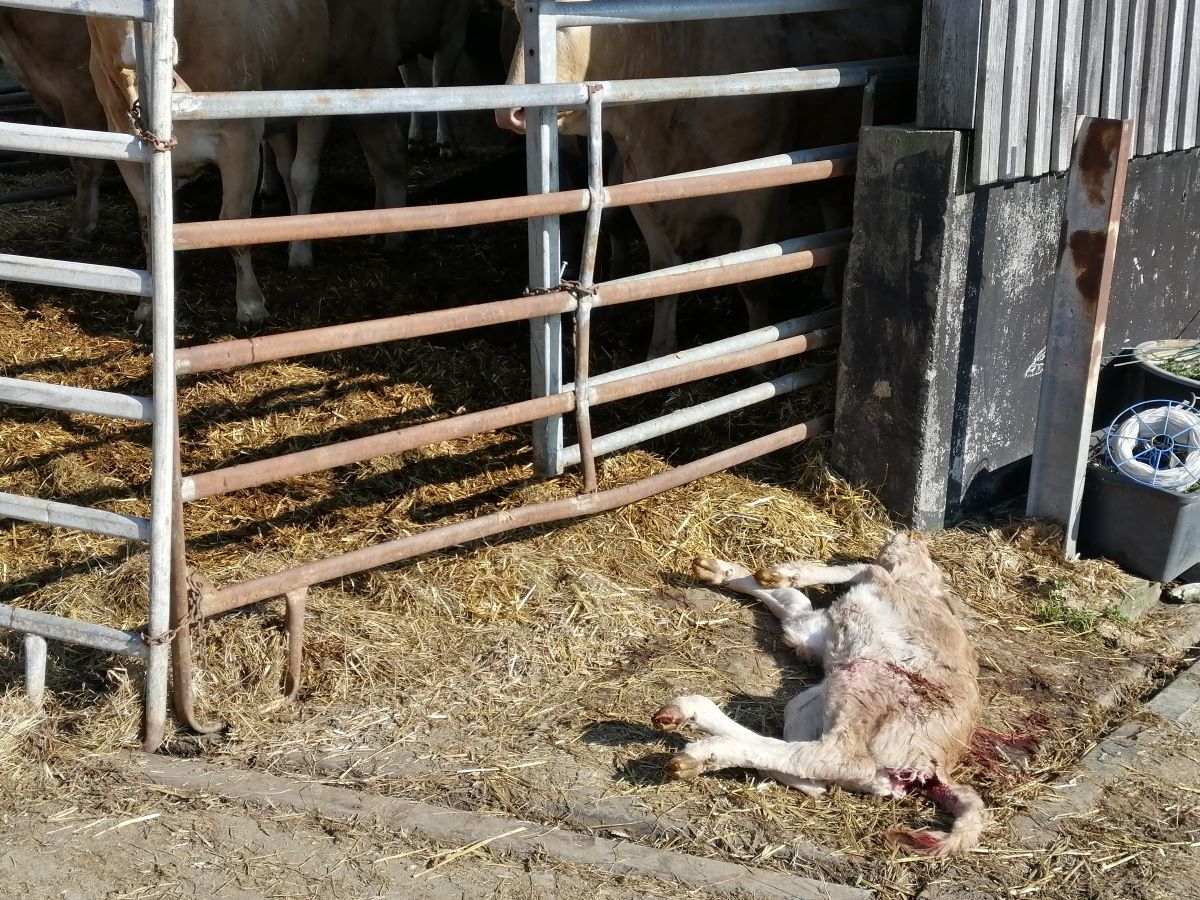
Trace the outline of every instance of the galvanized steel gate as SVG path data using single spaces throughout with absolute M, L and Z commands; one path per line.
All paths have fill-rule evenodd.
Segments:
M 553 2 L 528 0 L 520 5 L 528 54 L 527 85 L 350 91 L 171 94 L 174 0 L 4 0 L 9 6 L 137 20 L 139 71 L 148 73 L 148 130 L 169 137 L 175 120 L 488 110 L 519 105 L 529 109 L 527 197 L 436 206 L 174 225 L 169 142 L 146 143 L 124 135 L 0 124 L 0 148 L 142 162 L 149 167 L 151 202 L 149 271 L 0 255 L 0 278 L 153 298 L 153 398 L 145 398 L 0 378 L 0 401 L 153 422 L 150 520 L 0 493 L 0 515 L 150 542 L 150 587 L 146 633 L 126 632 L 0 604 L 0 626 L 25 633 L 27 693 L 41 695 L 47 637 L 146 658 L 145 745 L 160 745 L 166 716 L 168 648 L 173 644 L 175 713 L 186 726 L 205 732 L 192 713 L 190 628 L 204 618 L 274 597 L 286 597 L 289 641 L 288 694 L 299 688 L 305 594 L 308 586 L 511 529 L 609 510 L 806 439 L 832 425 L 829 414 L 622 487 L 596 492 L 595 457 L 827 378 L 832 366 L 809 369 L 593 440 L 590 417 L 592 406 L 791 356 L 837 342 L 836 310 L 796 319 L 622 370 L 595 375 L 589 371 L 592 309 L 820 267 L 845 254 L 847 231 L 794 239 L 602 285 L 592 282 L 602 209 L 848 176 L 853 170 L 855 145 L 796 152 L 698 172 L 605 187 L 600 156 L 603 105 L 744 94 L 821 90 L 913 76 L 913 60 L 893 59 L 712 77 L 556 85 L 555 34 L 559 27 L 823 11 L 873 5 L 882 0 L 718 0 Z M 526 319 L 532 321 L 533 399 L 421 425 L 180 478 L 175 376 Z M 476 518 L 219 588 L 188 574 L 181 504 L 474 433 L 534 422 L 536 467 L 546 476 L 580 464 L 586 488 L 574 497 Z M 175 347 L 173 251 L 509 221 L 529 218 L 530 296 L 452 309 L 181 349 Z M 590 161 L 588 189 L 558 191 L 557 110 L 587 109 Z M 560 284 L 558 215 L 587 210 L 587 234 L 579 284 Z M 573 383 L 564 383 L 561 326 L 563 313 L 572 313 L 577 354 Z M 561 416 L 574 414 L 579 443 L 564 448 Z

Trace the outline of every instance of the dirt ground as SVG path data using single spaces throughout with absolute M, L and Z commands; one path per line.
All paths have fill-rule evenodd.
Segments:
M 928 806 L 833 793 L 817 801 L 736 771 L 681 784 L 664 780 L 661 763 L 679 742 L 647 727 L 651 711 L 678 693 L 708 693 L 746 726 L 777 732 L 786 699 L 814 678 L 783 651 L 773 619 L 754 606 L 691 582 L 689 559 L 710 553 L 761 565 L 787 558 L 860 559 L 873 555 L 891 524 L 873 499 L 828 472 L 819 440 L 608 514 L 440 552 L 312 590 L 303 689 L 296 704 L 279 704 L 284 647 L 278 604 L 271 601 L 205 624 L 196 646 L 201 716 L 226 723 L 214 738 L 172 732 L 164 754 L 244 771 L 503 819 L 909 898 L 954 886 L 955 896 L 1166 897 L 1172 868 L 1196 850 L 1195 804 L 1126 805 L 1131 849 L 1114 851 L 1115 832 L 1081 826 L 1030 849 L 1020 818 L 1180 664 L 1197 637 L 1196 607 L 1156 607 L 1130 622 L 1119 573 L 1101 562 L 1061 563 L 1054 529 L 1018 521 L 975 522 L 933 537 L 933 550 L 964 602 L 981 662 L 986 727 L 961 774 L 983 793 L 993 817 L 981 851 L 951 862 L 905 858 L 882 841 L 887 830 L 932 824 Z M 710 890 L 565 864 L 542 856 L 430 841 L 393 822 L 324 816 L 155 784 L 127 754 L 137 741 L 139 669 L 125 660 L 68 647 L 52 647 L 46 711 L 33 714 L 20 696 L 20 642 L 0 634 L 0 896 L 562 897 L 586 890 L 598 897 L 693 897 Z M 269 364 L 181 383 L 184 471 L 207 470 L 523 398 L 528 380 L 524 329 L 511 327 Z M 527 428 L 421 449 L 188 506 L 189 564 L 221 585 L 448 522 L 577 491 L 574 473 L 547 482 L 533 477 Z M 521 224 L 413 236 L 401 257 L 387 258 L 362 239 L 321 244 L 314 270 L 291 271 L 279 246 L 255 254 L 275 332 L 520 295 L 525 279 Z M 149 392 L 147 351 L 127 299 L 7 284 L 0 288 L 0 374 L 139 393 Z M 147 429 L 134 424 L 8 408 L 0 422 L 0 489 L 138 514 L 147 512 Z M 145 554 L 116 541 L 4 522 L 0 534 L 0 601 L 131 629 L 145 622 Z M 618 485 L 809 417 L 830 405 L 829 389 L 815 389 L 602 460 L 601 487 Z M 181 255 L 181 345 L 245 336 L 232 325 L 232 266 L 223 252 Z M 524 164 L 509 148 L 492 146 L 454 164 L 415 164 L 413 202 L 443 202 L 519 191 Z M 0 206 L 0 240 L 8 253 L 67 255 L 59 240 L 68 204 Z M 597 410 L 598 433 L 758 381 L 747 373 Z M 596 371 L 634 362 L 643 354 L 650 306 L 597 318 Z M 103 238 L 86 260 L 139 265 L 139 234 L 128 202 L 116 188 L 105 196 Z M 683 340 L 697 343 L 733 332 L 744 314 L 729 293 L 683 303 Z M 363 170 L 345 141 L 335 145 L 320 201 L 326 210 L 366 204 Z M 816 277 L 782 280 L 776 306 L 792 315 L 816 308 Z M 211 179 L 180 194 L 182 219 L 215 215 Z M 19 186 L 62 182 L 63 172 L 18 178 Z

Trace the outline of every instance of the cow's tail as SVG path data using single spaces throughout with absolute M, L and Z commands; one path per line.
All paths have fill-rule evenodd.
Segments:
M 953 817 L 952 827 L 947 831 L 894 831 L 888 836 L 895 842 L 903 845 L 923 855 L 939 856 L 968 850 L 977 844 L 985 828 L 986 821 L 984 801 L 975 790 L 945 778 L 935 776 L 923 784 L 915 787 L 917 792 L 933 802 L 943 811 Z

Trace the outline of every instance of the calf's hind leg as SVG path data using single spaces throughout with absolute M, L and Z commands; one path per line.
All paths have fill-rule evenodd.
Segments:
M 689 724 L 712 735 L 742 741 L 755 741 L 763 737 L 730 719 L 710 698 L 697 695 L 686 695 L 674 699 L 653 714 L 652 721 L 661 730 L 673 732 Z M 821 728 L 822 684 L 808 689 L 789 702 L 785 715 L 785 738 L 790 733 L 799 737 L 788 737 L 788 740 L 810 740 L 819 737 Z M 792 776 L 785 773 L 769 769 L 762 769 L 760 774 L 814 796 L 824 792 L 825 787 L 821 782 Z

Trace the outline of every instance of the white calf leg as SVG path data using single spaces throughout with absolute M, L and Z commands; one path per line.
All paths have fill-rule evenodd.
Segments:
M 753 576 L 763 586 L 774 589 L 789 587 L 797 589 L 815 585 L 828 584 L 839 584 L 862 580 L 865 576 L 870 577 L 880 575 L 890 578 L 886 570 L 874 563 L 864 563 L 834 566 L 804 561 L 794 561 L 758 570 Z
M 823 656 L 830 624 L 828 611 L 814 611 L 808 597 L 801 591 L 789 586 L 764 588 L 745 567 L 727 561 L 706 557 L 693 560 L 693 572 L 700 580 L 750 596 L 763 602 L 780 621 L 785 642 L 796 650 L 801 657 L 811 664 L 819 664 Z
M 667 763 L 666 770 L 671 777 L 683 779 L 693 778 L 705 772 L 735 767 L 768 770 L 801 779 L 835 783 L 854 790 L 870 791 L 876 779 L 877 767 L 865 749 L 829 740 L 795 743 L 759 736 L 752 739 L 717 736 L 690 743 Z
M 674 731 L 686 725 L 691 725 L 712 735 L 742 741 L 753 741 L 762 739 L 761 735 L 746 728 L 731 719 L 708 698 L 697 695 L 688 695 L 676 698 L 656 712 L 652 717 L 653 724 L 665 731 Z M 762 775 L 814 796 L 823 793 L 825 788 L 820 782 L 799 778 L 771 769 L 759 769 Z M 793 709 L 797 700 L 821 689 L 819 685 L 794 698 L 789 704 L 785 717 L 794 716 Z M 817 707 L 816 736 L 820 735 L 820 701 L 808 705 Z M 808 720 L 803 723 L 806 735 L 810 730 Z M 789 729 L 785 723 L 785 736 Z

